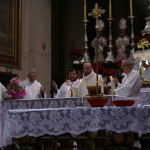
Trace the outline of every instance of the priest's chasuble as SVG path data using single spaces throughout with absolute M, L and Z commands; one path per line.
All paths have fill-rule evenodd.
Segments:
M 89 75 L 85 76 L 83 73 L 83 76 L 82 83 L 80 87 L 81 88 L 80 91 L 80 96 L 83 97 L 87 95 L 88 95 L 88 91 L 87 86 L 92 85 L 96 85 L 96 74 L 92 69 L 92 71 Z M 102 80 L 103 80 L 101 75 L 98 75 L 98 82 L 99 86 Z
M 147 68 L 146 68 L 142 75 L 144 79 L 149 80 L 150 80 L 150 66 Z
M 140 91 L 141 85 L 142 87 L 142 82 L 140 74 L 136 71 L 135 70 L 131 70 L 131 72 L 126 75 L 125 76 L 123 79 L 121 84 L 118 84 L 117 89 L 115 89 L 115 91 L 116 95 L 130 97 L 138 97 Z
M 26 80 L 21 82 L 20 85 L 25 86 L 26 96 L 23 97 L 23 99 L 31 99 L 42 98 L 40 91 L 40 90 L 42 86 L 40 83 L 35 80 L 32 84 L 29 80 L 30 79 L 26 79 Z M 45 93 L 44 94 L 44 98 L 47 97 Z
M 79 94 L 79 90 L 80 82 L 78 78 L 76 81 L 74 81 L 72 86 L 69 85 L 65 82 L 62 84 L 60 88 L 57 92 L 58 93 L 54 95 L 55 98 L 62 97 L 72 97 L 70 96 L 75 97 L 79 97 L 80 95 Z M 70 80 L 67 81 L 70 82 Z

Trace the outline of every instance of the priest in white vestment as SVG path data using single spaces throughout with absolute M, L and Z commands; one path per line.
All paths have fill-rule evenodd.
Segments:
M 130 97 L 138 97 L 140 90 L 140 89 L 142 85 L 142 80 L 140 75 L 137 71 L 133 69 L 133 63 L 130 59 L 130 58 L 123 60 L 122 61 L 121 67 L 124 73 L 126 74 L 122 81 L 121 85 L 116 78 L 115 81 L 116 85 L 117 83 L 117 88 L 115 90 L 116 95 Z
M 92 65 L 90 62 L 85 62 L 83 65 L 83 76 L 82 83 L 80 87 L 82 89 L 80 90 L 81 94 L 80 92 L 81 97 L 83 97 L 87 95 L 88 95 L 88 91 L 87 86 L 94 85 L 96 85 L 96 74 L 93 70 Z M 102 80 L 103 80 L 102 76 L 100 75 L 98 75 L 98 84 L 100 85 Z
M 149 80 L 150 82 L 150 63 L 148 64 L 147 65 L 145 61 L 142 61 L 142 64 L 145 69 L 145 70 L 142 75 L 144 79 Z
M 58 89 L 56 82 L 53 82 L 55 88 L 55 92 L 54 96 L 55 98 L 62 97 L 80 97 L 79 93 L 81 92 L 79 92 L 80 80 L 78 79 L 77 78 L 78 73 L 75 69 L 71 68 L 69 70 L 69 80 L 65 80 L 67 81 L 65 82 L 61 85 L 60 89 Z
M 47 96 L 45 92 L 45 88 L 43 88 L 43 87 L 36 79 L 37 74 L 35 70 L 36 69 L 31 69 L 28 74 L 28 78 L 20 83 L 20 85 L 24 86 L 25 88 L 26 94 L 27 95 L 22 98 L 25 99 L 31 99 L 42 98 L 46 98 Z

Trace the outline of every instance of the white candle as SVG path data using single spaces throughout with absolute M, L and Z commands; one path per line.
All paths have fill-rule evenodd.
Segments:
M 112 96 L 114 92 L 114 86 L 115 88 L 114 83 L 113 78 L 114 77 L 110 76 L 111 84 L 111 92 Z
M 101 84 L 101 94 L 104 94 L 104 81 L 102 79 Z
M 109 0 L 109 18 L 112 18 L 112 14 L 111 5 L 111 0 Z
M 82 79 L 79 80 L 80 84 L 82 84 Z
M 133 11 L 132 4 L 132 0 L 130 0 L 130 16 L 133 16 Z
M 86 20 L 86 0 L 84 0 L 84 20 Z

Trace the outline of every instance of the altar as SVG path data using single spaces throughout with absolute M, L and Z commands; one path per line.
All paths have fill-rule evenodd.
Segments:
M 139 96 L 141 100 L 141 104 L 143 105 L 148 104 L 150 104 L 150 88 L 141 88 Z
M 149 115 L 150 111 L 150 105 L 139 106 L 119 107 L 113 106 L 95 107 L 91 107 L 88 103 L 86 99 L 78 98 L 61 98 L 57 99 L 52 98 L 48 99 L 24 100 L 8 100 L 0 102 L 1 110 L 1 115 L 2 119 L 1 126 L 2 126 L 1 131 L 0 146 L 3 147 L 12 144 L 12 138 L 18 138 L 22 137 L 26 135 L 36 137 L 42 136 L 46 134 L 57 136 L 62 134 L 69 133 L 73 135 L 78 135 L 83 133 L 87 131 L 94 132 L 101 130 L 112 131 L 119 133 L 130 131 L 136 132 L 140 136 L 143 134 L 150 133 L 150 119 Z

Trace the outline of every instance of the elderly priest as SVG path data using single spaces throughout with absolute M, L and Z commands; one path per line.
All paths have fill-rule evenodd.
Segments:
M 28 78 L 20 83 L 20 85 L 25 86 L 26 96 L 24 96 L 24 99 L 31 99 L 42 98 L 46 98 L 47 96 L 45 92 L 45 88 L 43 88 L 43 87 L 37 80 L 36 82 L 37 71 L 36 73 L 35 69 L 31 69 L 28 74 Z
M 96 85 L 96 74 L 93 70 L 92 68 L 92 64 L 89 62 L 85 62 L 83 65 L 83 77 L 81 87 L 80 85 L 81 91 L 80 89 L 81 95 L 80 93 L 81 97 L 87 96 L 85 95 L 89 95 L 88 94 L 87 86 L 94 85 Z M 100 84 L 102 80 L 103 80 L 101 75 L 98 75 L 98 84 Z
M 142 85 L 142 80 L 140 75 L 137 71 L 133 69 L 133 65 L 134 65 L 132 60 L 131 57 L 130 58 L 123 60 L 122 59 L 121 67 L 124 73 L 126 74 L 124 78 L 123 79 L 121 84 L 119 83 L 117 78 L 115 78 L 115 83 L 117 86 L 117 88 L 115 90 L 116 95 L 122 96 L 133 97 L 138 97 L 140 90 L 140 89 Z

